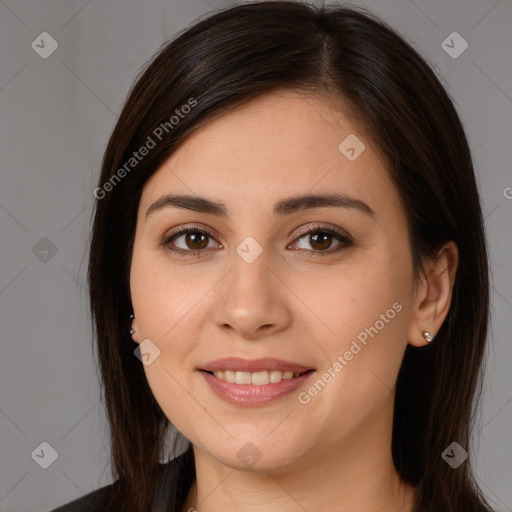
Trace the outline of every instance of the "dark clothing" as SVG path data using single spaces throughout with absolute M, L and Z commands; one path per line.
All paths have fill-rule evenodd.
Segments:
M 192 449 L 190 447 L 188 450 L 169 462 L 161 465 L 162 472 L 160 481 L 153 505 L 153 512 L 181 512 L 189 489 L 195 477 L 195 467 Z M 110 498 L 118 485 L 118 481 L 106 486 L 105 486 L 51 511 L 52 512 L 116 512 L 108 506 Z

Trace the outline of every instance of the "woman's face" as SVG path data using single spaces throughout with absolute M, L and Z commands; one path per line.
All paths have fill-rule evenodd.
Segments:
M 198 129 L 145 184 L 139 207 L 130 279 L 137 332 L 133 338 L 140 343 L 144 368 L 151 390 L 169 420 L 203 453 L 231 467 L 275 470 L 300 466 L 330 454 L 390 443 L 395 382 L 407 343 L 414 306 L 413 270 L 404 211 L 378 151 L 342 109 L 336 111 L 329 101 L 283 90 L 266 94 Z M 217 376 L 204 372 L 206 368 L 227 370 Z M 167 196 L 189 196 L 174 202 L 161 200 Z M 245 361 L 222 361 L 215 367 L 211 363 L 225 358 L 240 358 Z M 331 203 L 323 199 L 303 199 L 308 196 L 331 196 Z M 265 358 L 281 361 L 256 361 Z

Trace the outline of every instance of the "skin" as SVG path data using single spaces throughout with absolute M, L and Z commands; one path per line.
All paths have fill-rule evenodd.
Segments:
M 136 343 L 149 338 L 160 350 L 160 356 L 144 368 L 150 387 L 167 418 L 193 443 L 197 477 L 188 494 L 184 511 L 194 508 L 201 512 L 245 510 L 308 511 L 342 510 L 365 511 L 411 511 L 415 489 L 401 480 L 392 463 L 391 442 L 395 382 L 407 344 L 426 345 L 422 329 L 436 335 L 448 312 L 458 257 L 456 246 L 450 241 L 440 252 L 437 263 L 425 261 L 425 275 L 415 283 L 405 213 L 381 155 L 355 121 L 348 108 L 329 99 L 281 89 L 252 100 L 195 131 L 145 184 L 139 207 L 130 279 Z M 306 391 L 351 345 L 359 333 L 374 325 L 397 301 L 402 307 L 323 389 L 306 404 L 299 403 L 297 391 L 264 406 L 244 408 L 224 402 L 214 394 L 197 369 L 209 361 L 230 355 L 247 358 L 272 357 L 292 361 L 317 370 L 300 391 Z M 335 192 L 365 201 L 374 212 L 373 216 L 352 208 L 324 207 L 302 210 L 281 218 L 273 217 L 273 204 L 292 195 Z M 225 204 L 227 218 L 174 207 L 163 208 L 146 218 L 146 211 L 162 194 L 192 194 Z M 192 223 L 209 234 L 198 257 L 174 254 L 160 243 L 174 228 Z M 296 235 L 299 227 L 335 226 L 351 237 L 354 245 L 344 247 L 336 238 L 315 244 L 308 235 Z M 355 134 L 367 147 L 354 161 L 349 161 L 337 147 L 350 134 Z M 235 250 L 248 235 L 254 238 L 264 251 L 251 263 L 247 263 Z M 262 457 L 250 468 L 236 455 L 247 443 L 252 443 Z M 193 251 L 199 244 L 182 235 L 167 245 Z

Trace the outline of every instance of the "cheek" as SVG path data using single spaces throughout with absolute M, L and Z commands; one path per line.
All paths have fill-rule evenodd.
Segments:
M 381 344 L 396 341 L 401 344 L 404 338 L 399 334 L 407 331 L 407 311 L 411 297 L 409 292 L 412 275 L 411 269 L 404 258 L 394 262 L 384 256 L 377 261 L 367 262 L 363 265 L 343 267 L 320 286 L 316 287 L 311 286 L 297 291 L 300 296 L 307 297 L 307 303 L 313 312 L 318 312 L 318 317 L 328 330 L 324 339 L 329 353 L 336 352 L 350 345 L 351 341 L 358 338 L 364 343 L 365 339 L 377 338 L 384 340 Z
M 159 346 L 164 347 L 171 343 L 177 332 L 187 325 L 188 316 L 196 310 L 196 306 L 211 287 L 206 272 L 196 273 L 190 265 L 171 265 L 165 256 L 165 249 L 158 249 L 138 248 L 136 244 L 133 256 L 130 277 L 130 287 L 133 305 L 137 320 L 137 324 L 144 337 L 154 340 Z
M 412 265 L 405 248 L 400 251 L 382 251 L 370 264 L 367 260 L 364 265 L 352 266 L 346 271 L 341 271 L 321 290 L 317 289 L 308 295 L 312 309 L 319 311 L 322 322 L 329 327 L 329 333 L 316 339 L 322 350 L 322 372 L 335 372 L 336 376 L 326 387 L 331 389 L 323 399 L 340 403 L 359 403 L 362 410 L 386 399 L 394 386 L 407 343 L 407 334 L 410 320 L 411 302 Z
M 134 310 L 141 339 L 149 339 L 158 347 L 159 355 L 148 365 L 144 365 L 144 371 L 153 395 L 169 420 L 181 431 L 194 432 L 194 418 L 200 417 L 204 413 L 192 397 L 187 372 L 190 365 L 188 358 L 195 348 L 197 334 L 192 326 L 200 324 L 197 314 L 201 314 L 201 299 L 210 287 L 204 278 L 191 271 L 192 267 L 179 268 L 171 266 L 159 252 L 141 248 L 135 245 L 130 275 L 130 286 Z

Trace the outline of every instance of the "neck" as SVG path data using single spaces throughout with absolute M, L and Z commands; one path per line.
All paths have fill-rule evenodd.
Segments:
M 402 481 L 393 464 L 391 449 L 392 405 L 381 410 L 379 417 L 373 419 L 336 443 L 326 444 L 324 448 L 305 454 L 291 466 L 274 471 L 249 471 L 230 468 L 194 445 L 194 454 L 196 466 L 196 478 L 189 491 L 183 512 L 196 510 L 200 512 L 235 511 L 258 512 L 272 510 L 279 512 L 301 511 L 316 512 L 335 509 L 340 511 L 363 512 L 378 510 L 382 512 L 412 512 L 415 487 Z

